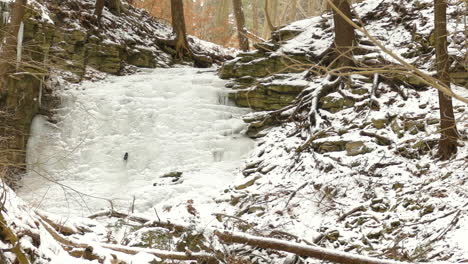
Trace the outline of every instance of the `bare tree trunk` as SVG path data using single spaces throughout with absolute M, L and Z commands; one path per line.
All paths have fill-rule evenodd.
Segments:
M 217 30 L 218 29 L 215 34 L 219 34 L 218 39 L 222 40 L 222 44 L 227 44 L 229 41 L 231 34 L 230 30 L 225 30 L 230 27 L 229 22 L 229 16 L 230 6 L 231 0 L 221 0 L 217 2 L 218 8 L 219 11 L 216 14 L 215 22 Z
M 446 13 L 447 4 L 446 0 L 434 0 L 435 41 L 436 57 L 437 79 L 450 89 L 449 62 L 447 48 L 447 38 Z M 440 120 L 441 130 L 441 136 L 439 143 L 438 156 L 443 160 L 447 160 L 454 154 L 457 152 L 457 142 L 458 136 L 451 97 L 450 97 L 439 91 Z
M 96 0 L 95 7 L 94 15 L 95 14 L 97 16 L 98 20 L 100 20 L 105 4 L 105 0 Z
M 18 32 L 24 16 L 25 12 L 25 7 L 27 4 L 27 0 L 16 0 L 13 5 L 11 18 L 10 22 L 6 28 L 5 39 L 3 43 L 0 55 L 1 60 L 0 67 L 0 103 L 7 92 L 6 84 L 9 77 L 8 75 L 15 72 L 16 54 L 17 50 Z
M 289 17 L 288 22 L 292 22 L 296 21 L 297 15 L 297 10 L 298 8 L 297 3 L 298 5 L 297 1 L 299 0 L 292 0 L 291 3 L 291 9 L 289 13 Z
M 107 5 L 110 11 L 114 14 L 120 16 L 122 12 L 122 5 L 121 0 L 108 0 L 108 1 Z
M 248 51 L 249 49 L 249 41 L 247 37 L 247 31 L 245 27 L 245 19 L 241 0 L 233 0 L 233 7 L 236 20 L 238 35 L 239 45 L 240 49 L 244 51 Z
M 0 178 L 4 180 L 12 187 L 17 184 L 15 176 L 25 168 L 25 149 L 27 137 L 26 133 L 29 133 L 29 126 L 23 126 L 23 123 L 29 122 L 28 117 L 23 116 L 25 105 L 33 108 L 34 102 L 31 102 L 23 89 L 17 87 L 22 85 L 23 78 L 15 79 L 9 76 L 16 72 L 16 68 L 18 36 L 19 30 L 24 17 L 27 0 L 16 0 L 12 7 L 10 23 L 5 27 L 5 39 L 1 41 L 2 45 L 0 53 L 0 124 L 0 150 L 2 153 L 0 156 Z M 30 85 L 25 81 L 26 85 Z
M 173 30 L 176 36 L 175 41 L 176 55 L 178 59 L 182 59 L 185 54 L 191 53 L 187 39 L 184 11 L 183 2 L 182 0 L 171 0 L 171 10 L 172 22 Z
M 335 38 L 334 42 L 337 53 L 339 57 L 338 62 L 338 67 L 344 66 L 348 66 L 352 65 L 352 47 L 355 39 L 355 35 L 354 28 L 337 12 L 333 9 L 333 13 Z M 333 4 L 347 17 L 351 19 L 352 15 L 350 5 L 348 0 L 333 0 Z
M 184 11 L 183 0 L 171 0 L 171 10 L 172 22 L 173 30 L 176 36 L 173 44 L 175 48 L 176 52 L 176 60 L 182 61 L 185 55 L 186 56 L 194 60 L 195 66 L 200 67 L 209 67 L 212 65 L 212 61 L 210 57 L 202 55 L 196 54 L 192 51 L 189 45 L 187 37 L 187 33 L 185 21 Z
M 265 0 L 265 4 L 264 8 L 265 16 L 268 28 L 270 32 L 273 32 L 275 29 L 274 25 L 269 12 L 271 5 L 269 0 Z
M 96 0 L 94 13 L 97 17 L 99 21 L 101 17 L 103 12 L 104 7 L 107 6 L 112 13 L 116 15 L 120 16 L 122 11 L 122 5 L 121 0 Z
M 255 35 L 259 35 L 259 21 L 258 23 L 259 16 L 258 5 L 258 1 L 252 1 L 252 18 L 253 32 Z

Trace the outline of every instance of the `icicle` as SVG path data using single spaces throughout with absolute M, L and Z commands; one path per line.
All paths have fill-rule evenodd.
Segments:
M 42 95 L 43 91 L 44 81 L 45 78 L 43 77 L 42 79 L 41 77 L 40 84 L 38 99 L 38 102 L 39 108 L 42 108 L 41 101 L 42 103 Z
M 8 24 L 10 15 L 8 11 L 3 11 L 2 13 L 3 23 L 4 25 Z
M 17 55 L 16 66 L 16 70 L 20 69 L 19 68 L 19 65 L 21 61 L 22 51 L 23 40 L 24 32 L 24 24 L 25 23 L 21 22 L 18 33 L 17 42 Z

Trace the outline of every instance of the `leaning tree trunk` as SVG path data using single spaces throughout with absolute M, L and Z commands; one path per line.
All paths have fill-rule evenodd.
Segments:
M 446 14 L 447 3 L 446 0 L 434 0 L 435 28 L 435 39 L 436 59 L 437 77 L 442 84 L 446 85 L 450 90 L 449 62 L 447 48 L 447 37 Z M 443 160 L 447 160 L 454 154 L 457 152 L 457 143 L 458 135 L 454 115 L 451 97 L 450 97 L 439 91 L 440 120 L 441 128 L 441 136 L 439 143 L 438 156 Z
M 233 0 L 233 7 L 236 20 L 237 26 L 239 45 L 240 49 L 244 51 L 248 51 L 249 49 L 249 41 L 247 37 L 247 31 L 245 27 L 245 19 L 241 0 Z
M 334 28 L 335 36 L 334 44 L 336 49 L 337 56 L 339 56 L 338 61 L 338 67 L 347 66 L 352 65 L 352 48 L 355 38 L 355 34 L 353 26 L 348 23 L 337 11 L 333 9 Z M 350 5 L 348 0 L 333 0 L 333 4 L 348 18 L 351 19 L 352 15 Z
M 175 43 L 176 53 L 176 57 L 181 60 L 184 56 L 184 54 L 189 54 L 191 53 L 187 39 L 184 11 L 183 2 L 182 0 L 171 0 L 171 8 L 172 22 L 173 30 L 176 36 Z

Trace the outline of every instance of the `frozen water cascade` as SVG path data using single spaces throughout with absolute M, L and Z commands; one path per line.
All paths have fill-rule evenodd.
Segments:
M 240 118 L 247 110 L 228 105 L 223 81 L 217 77 L 213 70 L 200 70 L 189 68 L 147 70 L 132 76 L 112 77 L 100 82 L 88 82 L 66 89 L 63 93 L 63 107 L 59 113 L 59 123 L 55 125 L 48 123 L 40 116 L 34 119 L 27 155 L 29 169 L 19 194 L 33 205 L 61 215 L 83 216 L 109 206 L 108 201 L 99 198 L 112 199 L 115 207 L 127 211 L 135 197 L 134 209 L 138 212 L 146 212 L 154 206 L 159 210 L 169 211 L 173 207 L 184 207 L 188 200 L 194 200 L 198 210 L 210 213 L 215 205 L 214 198 L 233 181 L 244 156 L 253 146 L 252 140 L 240 135 L 245 126 Z M 169 172 L 183 172 L 180 178 L 160 178 Z M 124 160 L 124 153 L 128 153 L 128 161 Z M 171 213 L 178 213 L 176 208 Z M 94 196 L 82 195 L 78 192 Z

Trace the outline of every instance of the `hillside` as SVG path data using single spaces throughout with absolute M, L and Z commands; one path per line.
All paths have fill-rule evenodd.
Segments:
M 467 179 L 468 149 L 466 145 L 468 124 L 466 104 L 455 101 L 455 108 L 461 140 L 458 155 L 448 162 L 438 161 L 435 157 L 438 139 L 439 120 L 437 90 L 425 85 L 407 73 L 391 72 L 367 75 L 354 74 L 349 77 L 350 86 L 322 93 L 321 88 L 330 84 L 330 74 L 316 66 L 327 59 L 324 55 L 333 42 L 332 19 L 330 13 L 320 17 L 299 21 L 279 30 L 271 41 L 255 45 L 258 50 L 240 54 L 221 68 L 220 77 L 234 80 L 229 86 L 236 90 L 230 96 L 238 105 L 264 111 L 248 115 L 243 119 L 250 124 L 248 134 L 257 139 L 257 146 L 241 171 L 245 177 L 225 195 L 232 207 L 226 213 L 244 219 L 239 225 L 248 226 L 250 230 L 283 230 L 276 236 L 290 239 L 301 238 L 325 247 L 413 262 L 444 260 L 455 262 L 466 259 L 468 250 L 463 234 L 468 232 L 467 205 L 468 186 Z M 397 1 L 366 1 L 353 7 L 369 33 L 392 51 L 428 73 L 434 72 L 433 25 L 433 1 L 411 1 L 405 4 Z M 448 10 L 449 50 L 452 60 L 453 89 L 464 96 L 468 95 L 464 25 L 460 22 L 465 4 L 454 0 Z M 360 32 L 359 46 L 353 54 L 361 67 L 377 67 L 382 64 L 395 63 L 389 55 L 384 53 Z M 310 130 L 309 115 L 315 115 L 316 123 Z
M 0 215 L 0 254 L 0 263 L 152 263 L 258 264 L 355 263 L 389 264 L 418 263 L 462 263 L 468 261 L 468 146 L 467 103 L 453 100 L 460 140 L 457 154 L 448 161 L 437 160 L 436 155 L 440 134 L 437 90 L 421 80 L 362 33 L 357 33 L 356 47 L 353 52 L 355 71 L 342 75 L 332 67 L 333 18 L 330 12 L 279 28 L 269 41 L 255 44 L 255 50 L 241 53 L 218 68 L 194 69 L 190 59 L 177 65 L 174 50 L 164 41 L 174 36 L 168 26 L 124 2 L 124 11 L 119 15 L 106 8 L 101 23 L 94 20 L 92 0 L 30 1 L 24 33 L 24 59 L 42 67 L 36 75 L 45 78 L 17 77 L 24 87 L 34 90 L 23 114 L 28 118 L 40 113 L 33 121 L 20 125 L 30 139 L 26 151 L 28 170 L 15 191 L 2 184 L 3 211 Z M 435 75 L 433 5 L 430 0 L 368 0 L 353 6 L 354 20 L 391 51 L 429 75 Z M 448 11 L 449 49 L 451 64 L 452 89 L 464 98 L 468 97 L 466 26 L 463 21 L 467 2 L 450 0 Z M 218 63 L 237 53 L 191 37 L 192 49 Z M 23 71 L 31 71 L 31 65 L 23 64 Z

